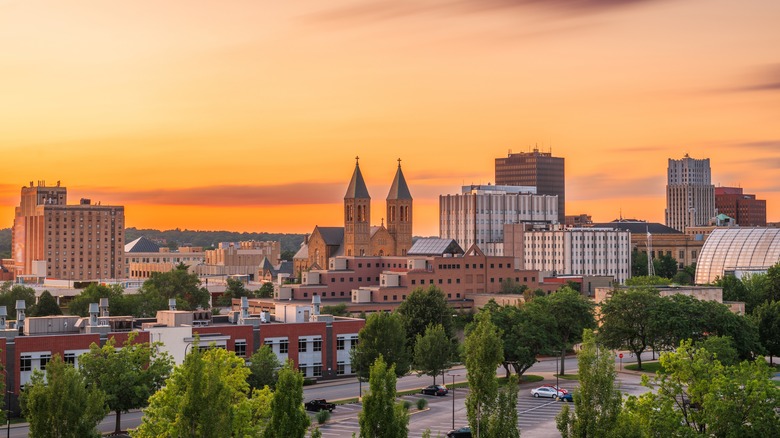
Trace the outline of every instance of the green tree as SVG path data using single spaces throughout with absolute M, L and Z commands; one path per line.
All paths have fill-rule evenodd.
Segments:
M 37 303 L 30 308 L 29 316 L 36 317 L 55 315 L 62 315 L 62 311 L 57 303 L 56 299 L 51 294 L 48 290 L 44 290 L 39 298 Z
M 671 279 L 677 274 L 678 268 L 678 264 L 676 260 L 670 255 L 666 254 L 662 254 L 657 258 L 653 260 L 655 272 L 656 272 L 657 276 L 662 277 L 667 279 Z
M 226 289 L 222 296 L 219 297 L 218 302 L 219 306 L 232 306 L 232 299 L 237 299 L 243 297 L 253 297 L 254 293 L 246 288 L 244 282 L 238 279 L 228 277 L 226 283 Z
M 208 310 L 210 294 L 207 289 L 200 286 L 200 281 L 196 273 L 188 273 L 186 265 L 181 264 L 169 272 L 153 272 L 150 278 L 145 281 L 139 290 L 140 306 L 135 316 L 146 317 L 155 316 L 157 311 L 167 309 L 169 299 L 176 298 L 177 310 L 194 310 L 199 307 Z
M 406 333 L 406 337 L 410 351 L 414 351 L 414 345 L 418 334 L 423 335 L 429 323 L 441 324 L 448 339 L 454 339 L 454 331 L 452 319 L 453 312 L 447 301 L 446 296 L 442 290 L 431 285 L 428 289 L 417 288 L 401 303 L 396 311 L 401 317 Z M 390 360 L 386 355 L 384 360 Z
M 248 378 L 248 383 L 252 389 L 261 389 L 268 385 L 272 390 L 276 386 L 278 370 L 282 365 L 269 345 L 263 345 L 249 358 L 250 364 L 249 369 L 251 373 Z
M 663 286 L 668 285 L 671 283 L 669 279 L 658 276 L 637 276 L 627 279 L 625 283 L 627 286 L 650 286 L 659 285 Z
M 99 437 L 100 433 L 96 429 L 97 424 L 102 420 L 108 411 L 105 401 L 105 394 L 97 388 L 88 388 L 84 378 L 77 370 L 63 361 L 56 353 L 47 365 L 45 373 L 35 370 L 29 383 L 21 395 L 22 412 L 29 423 L 30 436 L 37 437 L 66 438 Z
M 481 436 L 499 438 L 520 438 L 520 433 L 518 423 L 518 413 L 517 409 L 519 377 L 514 375 L 509 377 L 506 385 L 499 391 L 494 410 L 491 414 L 488 420 L 488 433 Z
M 564 438 L 621 436 L 615 433 L 618 426 L 618 420 L 622 405 L 622 396 L 619 390 L 615 388 L 616 371 L 614 365 L 614 356 L 611 351 L 602 348 L 597 344 L 595 336 L 591 330 L 584 330 L 583 335 L 582 349 L 577 353 L 578 363 L 578 374 L 580 385 L 574 393 L 574 412 L 570 411 L 567 404 L 556 418 L 557 427 Z
M 520 284 L 511 278 L 505 278 L 501 283 L 500 289 L 500 293 L 505 294 L 513 294 L 522 295 L 528 288 L 528 286 L 524 284 Z
M 89 315 L 89 303 L 99 303 L 101 298 L 108 298 L 109 306 L 109 310 L 112 315 L 119 315 L 126 316 L 139 314 L 137 309 L 138 303 L 135 296 L 124 294 L 124 290 L 121 285 L 115 284 L 108 286 L 92 283 L 68 303 L 68 309 L 70 314 L 85 317 Z
M 15 285 L 11 282 L 4 282 L 0 287 L 0 306 L 5 306 L 10 315 L 16 309 L 15 305 L 17 300 L 24 300 L 26 304 L 26 309 L 30 309 L 35 303 L 35 292 L 32 288 L 20 285 Z
M 780 302 L 776 301 L 767 302 L 756 308 L 753 314 L 753 320 L 758 328 L 759 337 L 762 344 L 767 353 L 770 357 L 770 364 L 774 366 L 773 359 L 774 356 L 780 356 Z
M 395 370 L 397 377 L 401 377 L 409 371 L 411 360 L 407 347 L 406 334 L 401 317 L 398 313 L 387 313 L 381 312 L 369 315 L 365 325 L 359 332 L 358 346 L 350 352 L 351 360 L 358 377 L 364 380 L 368 379 L 371 366 L 380 355 L 384 361 Z
M 547 298 L 547 304 L 550 314 L 555 317 L 554 333 L 557 337 L 557 343 L 561 354 L 560 363 L 560 374 L 565 374 L 565 352 L 580 341 L 584 329 L 591 329 L 596 327 L 594 315 L 594 305 L 590 300 L 577 292 L 567 287 L 563 287 Z
M 347 317 L 351 315 L 345 303 L 341 303 L 337 305 L 331 305 L 323 306 L 321 310 L 322 314 L 327 314 L 335 316 Z
M 221 348 L 214 348 L 201 352 L 196 342 L 182 364 L 176 367 L 164 386 L 149 399 L 149 405 L 145 410 L 141 425 L 130 434 L 134 437 L 149 438 L 157 437 L 172 438 L 199 437 L 207 438 L 260 436 L 271 415 L 271 392 L 268 388 L 251 391 L 246 380 L 250 370 L 244 366 L 244 360 Z
M 425 374 L 433 377 L 433 384 L 436 384 L 436 377 L 451 366 L 450 359 L 453 355 L 451 340 L 447 338 L 444 328 L 439 324 L 427 326 L 424 336 L 419 334 L 415 344 L 414 359 L 414 366 L 421 374 Z
M 496 377 L 496 369 L 503 361 L 503 346 L 500 333 L 496 327 L 491 321 L 490 311 L 483 311 L 476 315 L 475 321 L 469 328 L 464 345 L 464 356 L 467 373 L 467 377 L 470 390 L 466 399 L 467 415 L 470 427 L 479 434 L 480 426 L 487 427 L 487 423 L 483 419 L 489 418 L 495 406 L 498 388 L 498 383 Z
M 160 389 L 171 371 L 172 361 L 169 355 L 158 350 L 158 346 L 143 342 L 135 343 L 137 333 L 132 332 L 121 348 L 115 348 L 115 338 L 111 337 L 102 348 L 94 343 L 90 346 L 90 351 L 79 358 L 80 369 L 88 384 L 99 389 L 105 393 L 106 403 L 110 410 L 116 413 L 115 434 L 120 432 L 121 414 L 130 410 L 145 407 L 150 396 Z
M 359 415 L 360 433 L 361 438 L 405 438 L 408 434 L 409 415 L 402 405 L 396 402 L 396 372 L 393 365 L 388 366 L 380 354 L 370 368 L 369 391 L 363 398 L 363 408 Z
M 772 297 L 772 280 L 769 274 L 754 274 L 743 277 L 742 282 L 745 288 L 746 293 L 745 308 L 747 314 L 752 314 L 755 308 L 767 301 L 777 301 L 778 299 Z
M 780 417 L 775 413 L 776 403 L 780 396 L 780 389 L 771 383 L 768 367 L 764 361 L 745 361 L 736 366 L 724 367 L 712 354 L 701 348 L 694 348 L 689 341 L 683 341 L 675 352 L 666 353 L 661 356 L 661 363 L 666 373 L 658 373 L 651 384 L 645 376 L 642 383 L 654 390 L 637 397 L 630 397 L 626 404 L 626 409 L 644 436 L 692 436 L 696 434 L 719 437 L 780 436 Z
M 265 282 L 256 293 L 258 298 L 272 298 L 274 295 L 274 287 L 273 283 L 269 282 Z
M 299 371 L 294 369 L 292 361 L 288 361 L 280 371 L 276 387 L 271 404 L 271 420 L 264 433 L 264 438 L 303 438 L 311 421 L 303 408 L 303 377 Z
M 655 338 L 658 325 L 653 323 L 653 317 L 659 314 L 655 310 L 661 299 L 660 295 L 653 287 L 644 287 L 614 290 L 610 298 L 601 304 L 599 338 L 606 347 L 614 349 L 627 349 L 636 355 L 638 368 L 642 369 L 641 354 L 649 347 L 657 343 Z
M 703 340 L 695 344 L 695 348 L 700 348 L 705 350 L 711 355 L 713 360 L 716 359 L 724 366 L 729 366 L 736 365 L 739 361 L 737 349 L 735 347 L 732 338 L 728 336 L 719 336 L 713 335 L 707 337 Z
M 780 301 L 780 261 L 768 269 L 766 276 L 767 282 L 767 292 L 765 297 L 766 301 Z
M 632 268 L 631 277 L 648 276 L 648 257 L 647 252 L 641 252 L 636 249 L 633 249 L 631 258 L 632 262 Z

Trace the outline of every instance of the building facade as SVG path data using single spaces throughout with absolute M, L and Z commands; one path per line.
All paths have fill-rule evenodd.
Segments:
M 512 153 L 510 152 L 506 158 L 495 158 L 495 185 L 536 186 L 536 193 L 542 195 L 552 195 L 557 196 L 558 208 L 558 214 L 557 223 L 565 223 L 565 178 L 564 157 L 553 157 L 550 152 L 541 152 L 535 148 L 532 152 Z
M 143 236 L 125 245 L 125 279 L 145 279 L 150 278 L 152 273 L 157 272 L 162 273 L 171 271 L 181 263 L 187 265 L 190 272 L 194 272 L 195 267 L 204 263 L 205 257 L 202 247 L 181 247 L 176 251 L 171 251 L 167 248 L 162 248 L 150 240 Z
M 631 232 L 612 228 L 579 228 L 565 229 L 557 227 L 545 230 L 532 229 L 524 224 L 505 225 L 504 255 L 514 258 L 516 266 L 520 269 L 541 271 L 556 276 L 570 275 L 591 276 L 611 276 L 621 285 L 631 276 Z
M 756 195 L 752 194 L 745 194 L 742 188 L 732 187 L 715 187 L 715 205 L 718 213 L 723 214 L 735 219 L 737 225 L 744 227 L 763 227 L 767 226 L 766 215 L 766 200 L 762 200 L 756 199 Z
M 668 159 L 666 195 L 666 225 L 679 231 L 685 232 L 686 227 L 707 225 L 716 214 L 715 207 L 715 194 L 714 187 L 711 182 L 711 172 L 709 159 L 693 159 L 686 154 L 681 160 Z
M 468 248 L 476 244 L 486 255 L 497 256 L 503 255 L 504 224 L 531 223 L 541 225 L 558 223 L 558 199 L 551 195 L 536 195 L 534 187 L 480 185 L 462 186 L 461 194 L 451 195 L 441 195 L 439 199 L 440 229 L 440 238 L 456 240 L 461 247 Z
M 696 268 L 696 284 L 710 284 L 730 272 L 739 271 L 757 273 L 764 273 L 771 267 L 780 262 L 780 228 L 756 227 L 746 228 L 736 227 L 730 228 L 715 228 L 709 235 L 702 249 Z
M 75 281 L 90 281 L 103 279 L 120 278 L 124 275 L 124 207 L 94 204 L 88 199 L 82 199 L 78 205 L 67 205 L 67 190 L 58 183 L 54 186 L 46 186 L 45 182 L 39 181 L 35 187 L 32 183 L 27 187 L 22 187 L 20 205 L 16 207 L 12 237 L 12 248 L 16 277 L 22 281 L 36 282 L 44 278 L 61 279 Z
M 694 234 L 683 233 L 659 223 L 652 223 L 631 219 L 622 219 L 611 222 L 590 224 L 596 228 L 614 228 L 631 232 L 631 243 L 632 249 L 647 254 L 652 260 L 665 255 L 672 257 L 677 261 L 679 270 L 696 263 L 704 243 L 704 239 Z M 694 229 L 689 226 L 688 231 Z

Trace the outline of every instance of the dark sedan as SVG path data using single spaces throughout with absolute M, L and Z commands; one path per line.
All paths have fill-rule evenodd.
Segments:
M 458 429 L 452 430 L 447 434 L 447 438 L 472 438 L 472 435 L 470 427 L 466 426 L 468 427 L 463 427 Z
M 431 385 L 421 390 L 421 393 L 427 395 L 443 396 L 447 394 L 448 390 L 446 386 L 440 385 Z

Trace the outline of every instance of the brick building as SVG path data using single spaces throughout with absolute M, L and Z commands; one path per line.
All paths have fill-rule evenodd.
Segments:
M 542 195 L 556 195 L 558 204 L 557 212 L 558 216 L 557 223 L 565 223 L 565 159 L 561 157 L 553 157 L 550 152 L 541 152 L 535 148 L 532 152 L 512 153 L 510 152 L 506 158 L 495 158 L 495 185 L 529 186 L 536 187 L 536 193 Z
M 735 219 L 737 225 L 744 227 L 764 227 L 767 225 L 766 218 L 766 200 L 762 200 L 756 199 L 756 195 L 743 193 L 743 189 L 734 187 L 715 187 L 715 206 L 718 213 L 723 214 Z
M 39 181 L 37 186 L 22 187 L 20 205 L 16 207 L 12 236 L 12 256 L 14 260 L 16 277 L 24 282 L 37 282 L 45 278 L 84 281 L 114 278 L 121 278 L 124 274 L 124 207 L 94 204 L 88 199 L 82 199 L 78 205 L 67 205 L 67 190 L 58 183 L 54 186 L 46 186 L 44 181 Z

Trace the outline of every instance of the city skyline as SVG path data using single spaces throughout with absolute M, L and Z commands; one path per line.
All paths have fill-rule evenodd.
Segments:
M 780 140 L 776 125 L 780 111 L 780 35 L 773 26 L 780 17 L 780 4 L 768 0 L 752 2 L 750 8 L 724 1 L 499 1 L 345 2 L 308 1 L 268 6 L 246 1 L 211 7 L 184 2 L 113 4 L 0 1 L 0 34 L 4 41 L 0 144 L 4 167 L 0 182 L 0 228 L 11 227 L 21 188 L 31 181 L 63 182 L 73 203 L 83 196 L 106 205 L 125 205 L 127 227 L 310 233 L 313 224 L 340 225 L 343 199 L 357 154 L 372 200 L 376 226 L 399 157 L 415 203 L 414 235 L 438 235 L 438 196 L 459 193 L 461 185 L 494 183 L 494 158 L 538 148 L 566 159 L 566 213 L 589 213 L 597 223 L 623 216 L 664 223 L 667 158 L 710 158 L 714 186 L 739 186 L 767 201 L 767 221 L 780 221 L 780 187 L 775 180 L 780 161 Z

